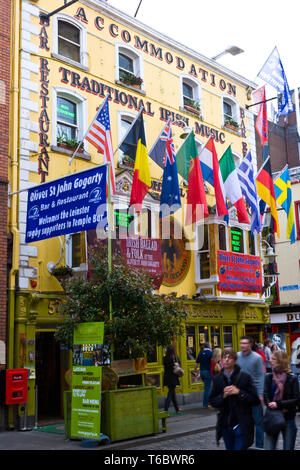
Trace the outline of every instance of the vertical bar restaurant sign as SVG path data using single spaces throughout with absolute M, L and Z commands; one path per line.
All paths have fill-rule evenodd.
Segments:
M 261 261 L 259 257 L 237 253 L 223 251 L 219 250 L 217 254 L 218 262 L 218 269 L 219 281 L 218 288 L 220 291 L 235 292 L 240 292 L 260 293 L 262 289 L 262 278 Z
M 100 439 L 101 408 L 101 392 L 102 370 L 100 363 L 101 352 L 103 347 L 104 331 L 104 322 L 88 322 L 79 324 L 74 331 L 72 382 L 72 397 L 71 420 L 71 435 L 88 439 Z

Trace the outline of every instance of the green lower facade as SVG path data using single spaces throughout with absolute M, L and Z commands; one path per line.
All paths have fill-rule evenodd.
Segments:
M 27 408 L 22 405 L 17 406 L 17 424 L 22 426 L 25 419 L 28 426 L 32 426 L 36 420 L 41 421 L 45 418 L 63 418 L 64 403 L 63 398 L 64 391 L 69 389 L 69 373 L 71 366 L 71 353 L 62 347 L 55 341 L 54 334 L 57 327 L 62 323 L 63 319 L 59 313 L 59 305 L 63 297 L 59 294 L 30 294 L 20 292 L 16 296 L 13 333 L 14 341 L 14 357 L 13 368 L 29 368 L 29 383 Z M 263 340 L 264 326 L 269 323 L 269 307 L 264 304 L 222 300 L 218 301 L 185 301 L 188 311 L 188 317 L 186 323 L 184 336 L 177 338 L 175 346 L 183 368 L 185 372 L 176 391 L 181 403 L 187 403 L 199 400 L 199 393 L 204 389 L 200 377 L 194 377 L 191 373 L 194 369 L 195 361 L 203 343 L 209 341 L 213 347 L 222 347 L 231 346 L 235 349 L 239 350 L 239 338 L 245 334 L 252 335 L 258 342 Z M 163 385 L 163 349 L 155 346 L 147 358 L 146 386 L 155 386 L 160 407 L 168 391 Z M 10 424 L 12 428 L 16 423 L 12 423 L 14 413 L 10 412 Z

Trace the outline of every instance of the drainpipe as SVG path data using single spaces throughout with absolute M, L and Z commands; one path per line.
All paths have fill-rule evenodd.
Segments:
M 18 160 L 19 140 L 19 129 L 20 117 L 19 113 L 20 59 L 20 43 L 21 7 L 20 0 L 12 0 L 12 7 L 11 12 L 12 18 L 11 39 L 11 53 L 10 104 L 10 124 L 9 137 L 10 145 L 9 149 L 10 163 L 10 189 L 13 193 L 18 190 L 18 184 L 19 164 Z M 19 268 L 19 257 L 20 235 L 18 224 L 18 194 L 14 194 L 11 198 L 10 203 L 9 230 L 13 237 L 12 254 L 12 265 L 8 279 L 8 323 L 7 327 L 8 335 L 7 341 L 8 345 L 7 356 L 7 368 L 14 368 L 14 356 L 15 330 L 14 326 L 15 320 L 15 303 L 16 278 Z M 11 430 L 14 427 L 13 420 L 13 407 L 10 406 L 8 412 L 8 425 Z

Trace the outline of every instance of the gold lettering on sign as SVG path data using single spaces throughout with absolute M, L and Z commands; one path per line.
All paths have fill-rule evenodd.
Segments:
M 215 309 L 209 309 L 197 310 L 192 307 L 190 309 L 190 315 L 191 317 L 204 318 L 211 318 L 222 319 L 223 317 L 223 313 L 221 310 Z
M 248 309 L 246 309 L 245 314 L 245 319 L 258 319 L 258 315 L 256 311 L 255 310 L 251 311 Z
M 48 309 L 48 314 L 50 315 L 54 315 L 58 314 L 59 311 L 60 301 L 56 299 L 52 300 L 49 300 Z

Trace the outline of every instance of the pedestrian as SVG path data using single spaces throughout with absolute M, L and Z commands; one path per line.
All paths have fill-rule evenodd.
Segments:
M 211 363 L 211 374 L 213 377 L 222 370 L 223 366 L 221 358 L 222 350 L 221 348 L 216 347 L 213 349 L 213 353 Z
M 166 354 L 163 359 L 164 370 L 164 374 L 163 385 L 168 387 L 168 392 L 167 396 L 165 400 L 165 411 L 168 411 L 171 402 L 171 400 L 177 413 L 179 413 L 183 410 L 178 406 L 175 390 L 177 385 L 180 385 L 179 378 L 173 371 L 175 362 L 180 363 L 178 356 L 176 355 L 174 347 L 171 346 L 166 349 Z
M 254 438 L 254 422 L 252 414 L 252 406 L 259 404 L 260 402 L 257 392 L 250 375 L 242 371 L 237 362 L 238 355 L 233 348 L 225 348 L 222 352 L 222 359 L 223 367 L 222 371 L 213 378 L 213 384 L 210 396 L 210 402 L 213 407 L 219 409 L 216 431 L 217 444 L 222 436 L 227 450 L 245 450 L 253 444 Z
M 212 381 L 211 368 L 212 352 L 210 343 L 206 342 L 202 350 L 198 355 L 193 373 L 193 375 L 197 375 L 197 368 L 199 363 L 200 369 L 200 376 L 204 384 L 203 403 L 203 408 L 207 408 L 210 407 L 209 402 L 209 396 L 211 388 Z
M 266 340 L 264 343 L 264 351 L 266 359 L 266 372 L 271 372 L 272 369 L 271 368 L 270 357 L 271 359 L 271 347 L 272 343 L 271 340 Z
M 272 343 L 270 350 L 271 348 L 271 353 L 272 353 L 277 350 L 279 350 L 278 346 L 276 346 L 278 345 L 274 343 L 273 345 Z
M 266 372 L 266 361 L 267 363 L 266 357 L 264 351 L 263 352 L 264 347 L 262 343 L 258 343 L 257 346 L 257 350 L 254 352 L 256 352 L 261 356 L 263 363 L 264 372 Z
M 252 350 L 253 340 L 250 336 L 243 336 L 240 340 L 240 351 L 238 354 L 238 364 L 242 370 L 250 375 L 261 402 L 251 407 L 255 425 L 255 444 L 257 448 L 263 448 L 264 431 L 263 424 L 263 405 L 264 373 L 263 364 L 261 356 Z
M 285 351 L 279 350 L 273 352 L 270 359 L 272 372 L 266 374 L 264 386 L 264 401 L 266 406 L 273 410 L 282 410 L 286 424 L 286 428 L 282 431 L 283 441 L 283 450 L 294 450 L 297 430 L 295 418 L 300 397 L 299 388 L 299 384 L 296 376 L 290 372 L 288 356 Z M 275 450 L 280 431 L 273 435 L 265 433 L 265 449 L 270 450 Z

